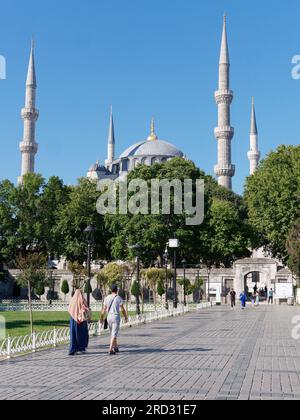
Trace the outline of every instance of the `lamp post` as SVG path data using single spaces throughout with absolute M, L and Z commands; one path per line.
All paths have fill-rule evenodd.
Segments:
M 186 269 L 187 261 L 185 258 L 182 262 L 182 264 L 184 272 L 184 306 L 187 306 L 186 295 Z
M 168 295 L 168 285 L 169 287 L 168 280 L 168 264 L 169 256 L 167 248 L 164 254 L 165 270 L 165 283 L 166 281 L 165 290 L 166 288 L 165 293 L 166 297 L 165 300 L 165 304 L 166 310 L 169 310 Z
M 91 225 L 84 230 L 87 240 L 87 269 L 88 273 L 87 274 L 88 278 L 87 285 L 87 303 L 88 307 L 90 307 L 90 303 L 91 279 L 91 265 L 92 253 L 92 249 L 94 242 L 94 238 L 95 228 Z
M 138 292 L 136 298 L 136 312 L 139 317 L 141 315 L 140 302 L 141 285 L 140 278 L 140 269 L 141 251 L 142 246 L 139 243 L 128 247 L 134 252 L 137 260 L 137 276 Z
M 177 239 L 170 239 L 169 242 L 169 248 L 173 249 L 174 251 L 174 256 L 173 260 L 174 272 L 173 284 L 174 294 L 174 307 L 176 310 L 178 306 L 177 291 L 177 250 L 179 247 L 179 240 Z

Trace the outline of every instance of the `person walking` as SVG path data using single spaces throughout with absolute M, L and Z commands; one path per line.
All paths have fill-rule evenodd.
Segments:
M 273 289 L 270 289 L 268 296 L 268 304 L 272 304 L 273 306 L 274 300 L 274 293 Z
M 260 295 L 257 291 L 255 298 L 255 306 L 257 306 L 257 308 L 260 304 Z
M 246 307 L 247 297 L 245 291 L 240 294 L 240 299 L 243 311 Z
M 76 355 L 78 353 L 85 354 L 88 347 L 89 341 L 88 324 L 88 320 L 90 312 L 81 290 L 76 290 L 74 295 L 70 303 L 69 310 L 68 310 L 71 317 L 70 324 L 70 344 L 69 355 L 72 356 Z
M 112 285 L 111 290 L 111 294 L 105 299 L 103 312 L 102 312 L 100 321 L 102 325 L 104 324 L 106 317 L 111 336 L 110 346 L 109 351 L 109 355 L 115 355 L 119 352 L 118 337 L 120 328 L 121 320 L 121 310 L 127 324 L 128 320 L 128 315 L 124 306 L 122 298 L 118 294 L 118 285 Z
M 235 310 L 236 306 L 236 293 L 234 289 L 232 289 L 230 293 L 231 305 L 232 310 Z

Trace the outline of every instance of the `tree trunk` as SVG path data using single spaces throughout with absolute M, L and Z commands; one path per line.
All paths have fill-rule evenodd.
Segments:
M 28 283 L 28 293 L 29 309 L 30 325 L 31 336 L 33 333 L 33 319 L 32 308 L 31 291 L 31 284 L 29 280 Z

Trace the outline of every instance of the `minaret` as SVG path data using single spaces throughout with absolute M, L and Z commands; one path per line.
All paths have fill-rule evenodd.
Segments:
M 235 174 L 235 167 L 232 163 L 231 158 L 231 144 L 234 134 L 234 128 L 231 127 L 230 116 L 230 106 L 233 100 L 233 93 L 230 89 L 230 65 L 228 44 L 227 40 L 226 17 L 224 15 L 224 22 L 222 39 L 219 68 L 219 88 L 215 95 L 215 99 L 218 106 L 218 126 L 215 130 L 215 136 L 218 141 L 218 163 L 215 168 L 215 173 L 218 178 L 219 185 L 231 190 L 232 188 L 232 179 Z
M 250 175 L 252 175 L 256 172 L 261 156 L 261 154 L 258 147 L 258 133 L 255 108 L 254 99 L 253 97 L 252 102 L 251 127 L 250 130 L 250 150 L 248 153 L 248 158 L 250 162 Z
M 110 121 L 109 127 L 108 144 L 108 155 L 105 165 L 107 167 L 108 169 L 115 159 L 115 138 L 114 125 L 113 110 L 111 106 Z
M 26 87 L 25 106 L 21 112 L 22 119 L 24 120 L 24 133 L 23 140 L 20 144 L 20 149 L 22 156 L 22 162 L 21 175 L 19 179 L 19 184 L 22 184 L 24 176 L 29 173 L 34 173 L 35 167 L 35 156 L 38 150 L 38 145 L 35 140 L 35 126 L 39 116 L 39 111 L 35 108 L 36 104 L 36 88 L 37 88 L 35 67 L 34 50 L 34 44 L 32 40 L 29 64 L 27 76 Z

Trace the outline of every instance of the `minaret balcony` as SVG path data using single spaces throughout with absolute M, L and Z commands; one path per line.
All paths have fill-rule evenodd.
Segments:
M 224 104 L 231 105 L 232 101 L 233 101 L 234 93 L 233 91 L 225 89 L 222 89 L 215 92 L 215 98 L 217 105 Z
M 39 112 L 37 109 L 33 108 L 23 108 L 21 112 L 21 116 L 23 120 L 27 120 L 35 122 L 37 121 L 39 116 Z
M 227 176 L 228 177 L 234 177 L 235 175 L 236 169 L 235 165 L 221 165 L 223 166 L 216 165 L 215 168 L 215 173 L 217 177 L 223 177 Z
M 20 143 L 20 149 L 21 153 L 28 154 L 33 154 L 35 155 L 38 151 L 38 145 L 39 144 L 26 141 L 24 141 Z
M 218 140 L 222 139 L 231 140 L 234 136 L 235 131 L 233 127 L 227 126 L 223 126 L 225 127 L 217 127 L 215 130 L 215 136 Z
M 255 160 L 259 161 L 261 157 L 261 153 L 258 151 L 256 151 L 252 150 L 248 152 L 248 158 L 251 162 L 251 160 Z

